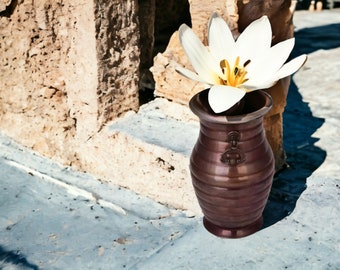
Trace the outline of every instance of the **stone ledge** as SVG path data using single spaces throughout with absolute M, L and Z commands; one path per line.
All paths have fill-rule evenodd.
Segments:
M 121 132 L 130 135 L 147 143 L 165 148 L 188 157 L 197 138 L 198 134 L 198 122 L 194 120 L 195 116 L 190 112 L 188 108 L 171 102 L 164 99 L 157 99 L 145 105 L 144 105 L 138 113 L 133 113 L 133 112 L 125 117 L 114 122 L 109 125 L 109 130 L 113 132 Z
M 173 207 L 187 210 L 200 215 L 201 211 L 195 198 L 195 194 L 192 188 L 189 169 L 189 157 L 198 135 L 199 125 L 195 117 L 187 107 L 162 99 L 157 99 L 141 107 L 138 113 L 131 112 L 124 117 L 107 125 L 105 132 L 114 137 L 115 143 L 112 155 L 115 159 L 110 170 L 112 173 L 112 183 L 122 185 L 139 193 L 146 195 L 155 200 L 161 203 L 167 204 Z

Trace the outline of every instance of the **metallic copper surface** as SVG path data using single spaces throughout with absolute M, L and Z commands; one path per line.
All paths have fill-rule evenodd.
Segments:
M 204 215 L 204 224 L 207 230 L 216 235 L 222 237 L 238 238 L 251 234 L 259 230 L 262 225 L 262 214 L 270 192 L 274 171 L 274 157 L 270 146 L 267 141 L 263 124 L 263 117 L 271 109 L 272 103 L 271 97 L 263 91 L 257 91 L 247 94 L 244 99 L 244 106 L 242 114 L 238 115 L 214 114 L 208 105 L 207 98 L 208 90 L 204 90 L 193 97 L 190 101 L 190 109 L 200 118 L 200 131 L 199 136 L 190 158 L 190 169 L 194 188 Z

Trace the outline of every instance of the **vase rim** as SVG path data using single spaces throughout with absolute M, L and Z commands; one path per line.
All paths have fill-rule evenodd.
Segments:
M 189 102 L 189 106 L 192 112 L 199 117 L 200 120 L 203 120 L 213 122 L 220 124 L 233 123 L 235 124 L 244 123 L 254 119 L 264 117 L 265 113 L 266 115 L 272 107 L 273 102 L 271 96 L 266 92 L 262 90 L 258 90 L 251 92 L 247 93 L 245 97 L 246 99 L 245 107 L 250 109 L 244 113 L 237 115 L 227 115 L 222 113 L 218 114 L 214 113 L 211 108 L 208 102 L 208 93 L 209 89 L 205 89 L 192 97 Z

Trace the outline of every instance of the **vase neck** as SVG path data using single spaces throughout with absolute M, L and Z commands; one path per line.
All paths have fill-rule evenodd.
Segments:
M 269 94 L 265 92 L 260 90 L 249 93 L 245 96 L 244 100 L 244 104 L 243 108 L 242 113 L 235 115 L 225 115 L 225 113 L 215 114 L 211 109 L 208 102 L 208 94 L 209 88 L 192 97 L 189 103 L 191 111 L 198 116 L 201 122 L 209 122 L 217 124 L 239 124 L 246 123 L 252 120 L 257 119 L 261 119 L 261 122 L 267 112 L 271 109 L 272 105 L 272 100 Z

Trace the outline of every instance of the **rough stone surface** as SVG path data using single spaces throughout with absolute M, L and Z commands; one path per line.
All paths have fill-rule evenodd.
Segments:
M 93 153 L 94 146 L 88 139 L 97 136 L 101 137 L 100 131 L 104 124 L 130 110 L 138 110 L 138 101 L 139 31 L 137 21 L 137 1 L 63 1 L 19 0 L 7 2 L 5 10 L 0 13 L 0 49 L 1 53 L 0 64 L 0 126 L 4 133 L 47 156 L 52 157 L 65 164 L 72 164 L 87 171 L 86 162 L 96 162 Z M 105 148 L 113 143 L 98 139 L 98 148 Z
M 98 82 L 97 95 L 99 114 L 99 123 L 100 127 L 110 120 L 115 118 L 130 109 L 137 110 L 138 105 L 139 60 L 140 55 L 139 42 L 138 5 L 137 0 L 123 1 L 117 0 L 111 1 L 99 0 L 95 2 L 95 22 L 96 30 L 95 34 L 97 47 L 98 69 Z
M 0 84 L 1 126 L 4 131 L 24 144 L 44 153 L 51 155 L 58 149 L 69 148 L 68 142 L 76 135 L 75 120 L 70 109 L 69 103 L 73 104 L 71 91 L 67 91 L 69 80 L 74 75 L 75 69 L 69 69 L 70 62 L 69 51 L 72 46 L 72 35 L 74 38 L 74 28 L 77 23 L 72 11 L 76 8 L 58 1 L 19 1 L 11 14 L 0 17 L 1 45 L 1 77 Z M 65 154 L 70 161 L 74 158 Z M 84 67 L 88 65 L 83 63 Z

